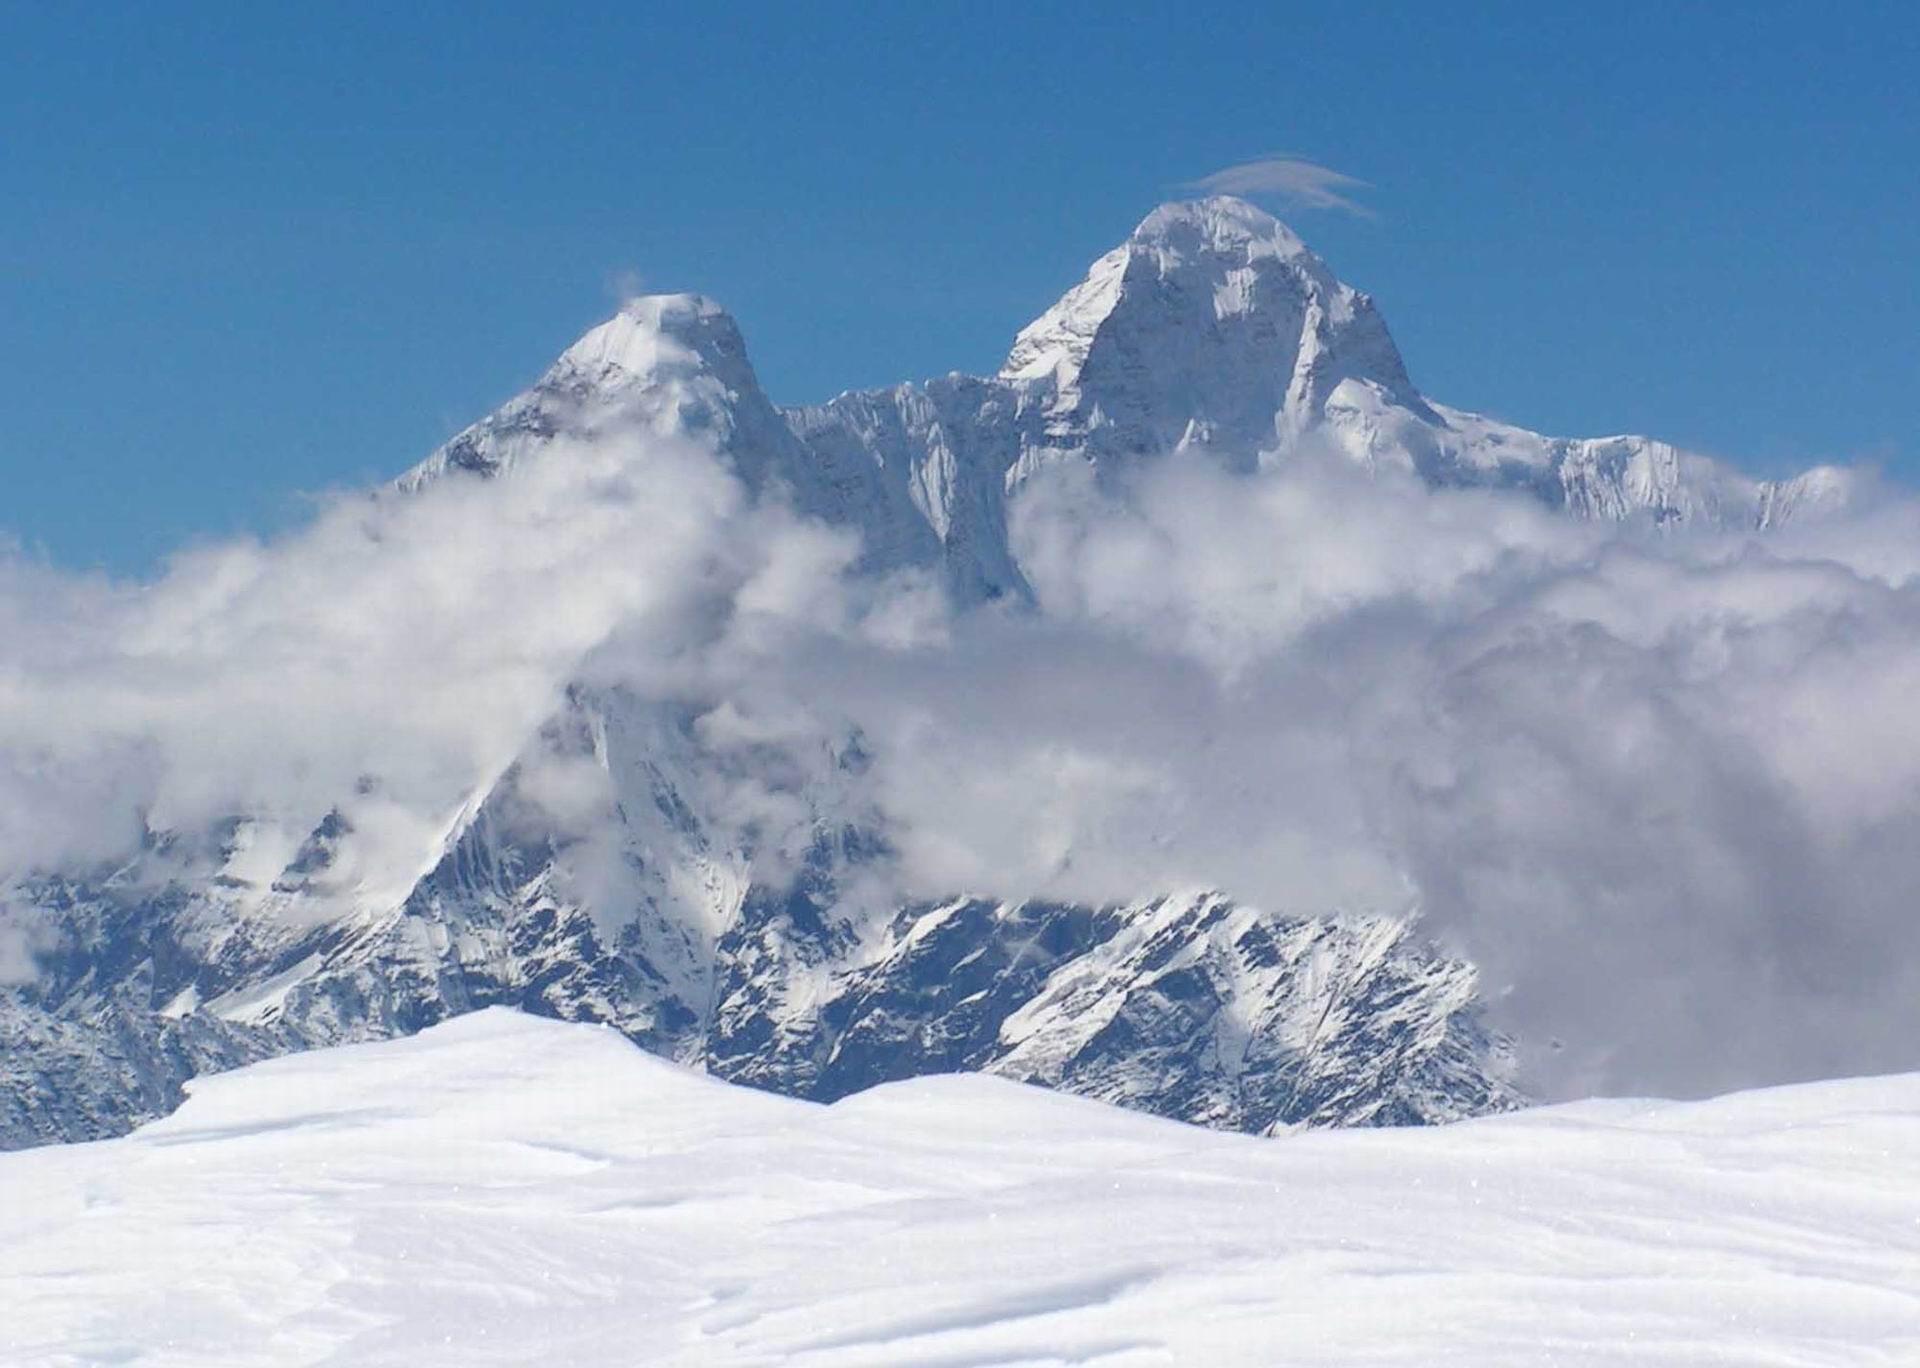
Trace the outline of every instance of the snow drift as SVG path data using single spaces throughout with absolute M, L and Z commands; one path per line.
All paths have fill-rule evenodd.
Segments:
M 719 1084 L 643 1054 L 610 1031 L 488 1010 L 399 1041 L 305 1054 L 198 1081 L 181 1111 L 122 1140 L 0 1156 L 0 1358 L 19 1363 L 267 1364 L 886 1365 L 1026 1364 L 1555 1365 L 1769 1363 L 1785 1368 L 1912 1362 L 1920 1347 L 1920 1075 L 1809 1085 L 1688 1104 L 1625 1100 L 1564 1106 L 1433 1130 L 1301 1133 L 1270 1141 L 1212 1133 L 986 1077 L 924 1077 L 821 1106 Z

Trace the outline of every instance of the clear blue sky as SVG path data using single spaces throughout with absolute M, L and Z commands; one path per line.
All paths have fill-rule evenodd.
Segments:
M 0 528 L 63 564 L 139 573 L 186 539 L 284 523 L 307 491 L 394 473 L 520 387 L 611 306 L 619 279 L 714 294 L 740 317 L 767 390 L 780 402 L 955 369 L 992 369 L 1014 332 L 1180 183 L 1263 153 L 1289 151 L 1369 181 L 1372 219 L 1321 211 L 1286 215 L 1344 277 L 1376 295 L 1423 389 L 1555 433 L 1647 430 L 1772 471 L 1817 459 L 1872 459 L 1911 479 L 1920 468 L 1920 6 L 1487 5 L 1468 18 L 1417 5 L 716 7 L 703 5 L 67 6 L 0 0 Z

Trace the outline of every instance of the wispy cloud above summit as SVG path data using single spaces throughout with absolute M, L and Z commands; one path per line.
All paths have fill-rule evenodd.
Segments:
M 1370 183 L 1325 166 L 1286 154 L 1276 154 L 1233 165 L 1187 184 L 1186 188 L 1213 194 L 1229 194 L 1283 199 L 1294 207 L 1340 210 L 1370 219 L 1375 213 L 1348 193 L 1372 188 Z

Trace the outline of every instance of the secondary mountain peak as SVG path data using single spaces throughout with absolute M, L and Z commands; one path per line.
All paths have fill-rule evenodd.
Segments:
M 630 297 L 612 318 L 588 331 L 559 357 L 548 378 L 567 378 L 599 385 L 625 380 L 652 381 L 669 374 L 731 369 L 745 365 L 745 346 L 735 321 L 716 303 L 702 295 L 684 293 Z
M 713 301 L 692 293 L 635 297 L 567 349 L 532 388 L 460 435 L 400 482 L 411 489 L 452 470 L 495 475 L 561 438 L 664 437 L 709 441 L 751 488 L 780 487 L 802 511 L 859 530 L 868 568 L 937 567 L 960 602 L 1027 592 L 1008 540 L 1007 499 L 1041 471 L 1060 463 L 1089 463 L 1103 480 L 1166 453 L 1204 449 L 1234 470 L 1285 457 L 1305 437 L 1368 468 L 1405 470 L 1435 484 L 1515 488 L 1582 516 L 1764 527 L 1845 501 L 1852 482 L 1838 475 L 1818 489 L 1767 485 L 1645 437 L 1562 440 L 1433 403 L 1419 393 L 1373 300 L 1344 282 L 1284 223 L 1242 198 L 1218 196 L 1160 205 L 1019 335 L 1000 373 L 843 394 L 824 404 L 781 412 L 762 393 L 735 321 Z
M 592 437 L 611 432 L 665 436 L 709 436 L 742 466 L 757 468 L 792 443 L 784 423 L 762 393 L 737 324 L 716 302 L 698 294 L 682 293 L 633 297 L 565 350 L 532 388 L 458 436 L 399 481 L 402 488 L 418 488 L 454 469 L 489 476 L 511 467 L 558 436 Z

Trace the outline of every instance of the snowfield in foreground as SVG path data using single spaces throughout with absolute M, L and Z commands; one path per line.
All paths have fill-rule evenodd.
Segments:
M 1920 1362 L 1920 1075 L 1797 1086 L 1698 1103 L 1588 1102 L 1430 1130 L 1315 1132 L 1264 1140 L 1211 1132 L 983 1076 L 925 1077 L 822 1106 L 720 1084 L 649 1056 L 610 1031 L 487 1010 L 407 1039 L 292 1056 L 195 1082 L 182 1110 L 123 1139 L 0 1157 L 0 1356 L 9 1364 L 1099 1364 L 1904 1364 Z

